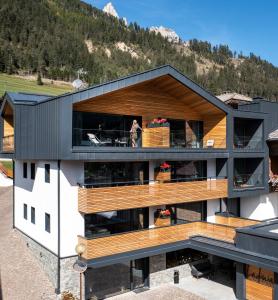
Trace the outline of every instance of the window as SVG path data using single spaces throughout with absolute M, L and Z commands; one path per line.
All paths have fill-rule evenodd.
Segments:
M 50 164 L 45 164 L 45 181 L 46 183 L 50 183 Z
M 34 225 L 35 223 L 35 208 L 33 207 L 31 207 L 31 221 Z
M 45 214 L 45 232 L 46 230 L 49 234 L 50 232 L 50 214 L 46 213 Z
M 24 204 L 23 207 L 23 213 L 24 219 L 26 219 L 27 221 L 28 217 L 27 206 L 27 204 Z
M 35 167 L 35 163 L 31 163 L 31 179 L 34 180 L 35 178 L 35 170 L 36 172 Z
M 28 172 L 27 171 L 27 162 L 24 162 L 23 165 L 23 178 L 27 178 L 28 173 L 27 175 Z

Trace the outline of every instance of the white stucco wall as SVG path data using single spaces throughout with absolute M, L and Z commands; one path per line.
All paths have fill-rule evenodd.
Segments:
M 77 183 L 84 183 L 84 162 L 66 161 L 62 161 L 60 166 L 61 170 L 60 175 L 60 191 L 61 195 L 60 200 L 61 218 L 60 216 L 61 240 L 61 256 L 64 257 L 75 255 L 75 247 L 78 242 L 78 235 L 84 236 L 84 219 L 82 215 L 78 212 L 78 188 Z
M 211 177 L 215 179 L 216 175 L 216 159 L 208 159 L 207 162 L 207 176 L 208 178 Z
M 207 203 L 207 221 L 210 222 L 215 222 L 215 213 L 220 211 L 220 203 L 219 199 L 216 199 L 212 200 L 208 200 Z
M 15 226 L 29 236 L 56 254 L 57 254 L 57 240 L 58 232 L 57 213 L 58 193 L 57 195 L 58 179 L 57 162 L 47 162 L 44 161 L 36 162 L 36 173 L 35 180 L 30 180 L 30 161 L 26 161 L 28 164 L 28 178 L 23 178 L 23 161 L 15 160 Z M 51 217 L 51 232 L 49 233 L 45 231 L 45 213 L 49 213 Z M 45 183 L 45 169 L 44 167 L 45 163 L 50 163 L 50 183 Z M 27 204 L 28 214 L 28 218 L 26 221 L 23 216 L 23 203 Z M 31 224 L 31 207 L 35 207 L 35 224 Z
M 278 217 L 278 193 L 274 192 L 275 193 L 272 193 L 261 195 L 254 197 L 242 197 L 240 200 L 240 206 L 241 216 L 247 218 L 255 219 L 259 220 L 263 220 L 271 218 Z

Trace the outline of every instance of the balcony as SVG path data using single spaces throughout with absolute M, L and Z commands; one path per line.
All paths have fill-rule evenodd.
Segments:
M 234 177 L 234 187 L 237 189 L 243 189 L 250 188 L 263 187 L 263 175 L 261 174 L 240 174 L 235 176 Z
M 107 187 L 100 184 L 96 185 L 84 185 L 79 188 L 78 197 L 78 207 L 80 212 L 86 214 L 136 208 L 179 203 L 191 202 L 214 199 L 217 198 L 224 198 L 228 196 L 228 186 L 227 179 L 203 178 L 196 178 L 194 179 L 184 179 L 172 180 L 169 182 L 162 183 L 154 182 L 137 182 L 125 182 L 113 183 L 113 186 Z
M 10 135 L 8 136 L 4 136 L 2 139 L 2 152 L 13 152 L 14 150 L 14 135 Z
M 73 141 L 74 146 L 82 147 L 113 147 L 136 148 L 169 148 L 192 149 L 211 149 L 215 148 L 222 149 L 226 149 L 226 138 L 217 138 L 213 136 L 207 136 L 202 138 L 198 138 L 194 135 L 185 135 L 183 131 L 170 131 L 169 127 L 160 127 L 156 128 L 145 128 L 143 132 L 138 132 L 135 140 L 134 141 L 130 131 L 119 130 L 115 129 L 107 130 L 90 129 L 74 128 Z
M 234 149 L 241 150 L 254 150 L 259 151 L 263 149 L 263 124 L 262 120 L 250 119 L 239 118 L 235 118 L 234 121 Z
M 138 231 L 121 234 L 99 238 L 91 239 L 87 239 L 83 237 L 79 237 L 79 242 L 85 245 L 86 249 L 82 257 L 87 260 L 133 251 L 141 249 L 164 245 L 174 243 L 188 239 L 192 236 L 200 235 L 232 243 L 234 242 L 235 232 L 235 228 L 226 226 L 202 222 L 194 222 L 190 223 L 165 227 Z

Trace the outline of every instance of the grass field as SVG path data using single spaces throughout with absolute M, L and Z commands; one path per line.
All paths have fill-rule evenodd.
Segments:
M 0 96 L 1 96 L 6 92 L 4 91 L 17 92 L 24 92 L 37 93 L 42 94 L 57 95 L 72 91 L 71 87 L 69 86 L 63 85 L 57 86 L 59 85 L 49 84 L 45 84 L 41 86 L 37 85 L 36 81 L 29 80 L 20 78 L 14 76 L 1 73 L 0 74 Z
M 1 164 L 7 169 L 12 171 L 13 170 L 13 166 L 12 161 L 1 161 L 0 159 L 0 164 Z

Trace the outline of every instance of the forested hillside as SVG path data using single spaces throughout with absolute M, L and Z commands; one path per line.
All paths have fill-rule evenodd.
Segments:
M 170 64 L 200 84 L 216 94 L 229 90 L 253 96 L 261 96 L 278 101 L 278 68 L 251 53 L 248 57 L 233 52 L 226 45 L 213 46 L 209 43 L 195 40 L 185 43 L 173 44 L 169 42 L 160 35 L 143 28 L 135 23 L 131 23 L 126 27 L 123 21 L 107 15 L 101 11 L 79 0 L 0 0 L 0 72 L 11 74 L 17 73 L 22 74 L 26 73 L 33 74 L 40 72 L 44 77 L 69 81 L 75 79 L 78 71 L 90 85 L 117 78 L 132 73 L 138 72 L 165 64 Z

